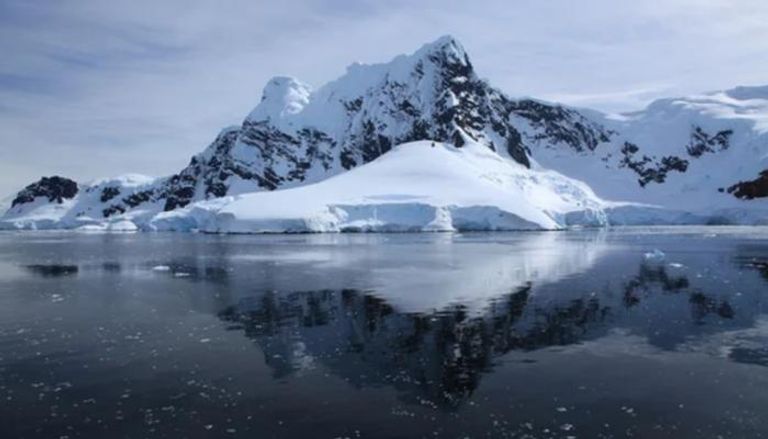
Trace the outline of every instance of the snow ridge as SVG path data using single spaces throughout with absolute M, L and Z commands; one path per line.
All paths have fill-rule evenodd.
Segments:
M 642 111 L 623 115 L 620 119 L 597 116 L 598 122 L 617 134 L 591 151 L 576 151 L 566 148 L 537 147 L 532 152 L 535 159 L 545 167 L 556 169 L 569 176 L 585 181 L 603 198 L 649 204 L 662 208 L 688 212 L 710 218 L 716 210 L 747 213 L 767 209 L 768 187 L 760 180 L 768 167 L 768 87 L 738 87 L 730 90 L 680 98 L 658 99 Z M 729 215 L 734 222 L 742 220 Z

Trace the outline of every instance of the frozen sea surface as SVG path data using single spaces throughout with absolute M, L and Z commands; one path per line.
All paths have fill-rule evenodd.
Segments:
M 606 438 L 757 438 L 768 436 L 768 228 L 632 228 L 607 231 L 524 233 L 248 236 L 150 234 L 0 233 L 0 438 L 357 438 L 427 437 Z

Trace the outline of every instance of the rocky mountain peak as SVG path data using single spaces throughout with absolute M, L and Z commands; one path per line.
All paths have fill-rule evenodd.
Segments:
M 76 182 L 67 178 L 55 176 L 43 177 L 38 181 L 27 186 L 21 191 L 17 195 L 12 202 L 12 207 L 23 204 L 30 203 L 41 197 L 46 198 L 48 202 L 61 204 L 66 199 L 73 199 L 78 192 L 78 186 Z
M 246 120 L 250 121 L 271 120 L 278 120 L 301 112 L 308 103 L 312 92 L 311 87 L 292 77 L 278 76 L 269 80 L 263 90 L 261 101 L 248 116 Z
M 432 42 L 426 44 L 414 53 L 415 58 L 426 57 L 432 59 L 442 59 L 449 63 L 456 63 L 466 65 L 470 65 L 469 56 L 461 43 L 454 37 L 450 35 L 445 35 Z

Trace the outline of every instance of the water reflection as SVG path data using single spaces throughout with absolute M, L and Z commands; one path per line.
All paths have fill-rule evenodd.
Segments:
M 664 292 L 673 293 L 682 291 L 690 285 L 689 280 L 684 276 L 670 276 L 665 265 L 659 264 L 641 263 L 638 275 L 631 279 L 624 288 L 624 303 L 628 308 L 639 304 L 642 297 L 651 294 L 654 286 L 659 286 Z
M 638 275 L 627 283 L 624 289 L 624 303 L 627 308 L 640 304 L 641 298 L 652 293 L 653 287 L 657 286 L 664 294 L 675 294 L 685 292 L 690 286 L 690 280 L 684 275 L 670 275 L 665 265 L 642 263 Z M 724 319 L 733 319 L 736 313 L 727 299 L 719 299 L 711 296 L 700 290 L 689 291 L 689 300 L 692 318 L 695 323 L 704 325 L 707 315 L 714 314 Z
M 105 262 L 101 264 L 101 268 L 104 272 L 117 273 L 121 271 L 122 267 L 120 263 L 116 262 Z
M 455 407 L 471 395 L 478 384 L 481 374 L 491 370 L 493 358 L 515 348 L 523 349 L 575 340 L 586 325 L 602 316 L 595 304 L 588 305 L 576 303 L 566 309 L 553 311 L 540 317 L 538 323 L 527 329 L 517 325 L 525 311 L 531 289 L 530 285 L 517 290 L 494 303 L 493 310 L 485 316 L 471 317 L 463 306 L 457 305 L 432 314 L 399 313 L 383 299 L 358 290 L 331 290 L 300 292 L 283 295 L 271 293 L 240 303 L 221 312 L 220 318 L 240 329 L 259 344 L 276 377 L 282 377 L 312 366 L 318 362 L 357 386 L 388 384 L 404 392 L 403 397 L 410 402 L 431 401 L 442 407 Z
M 760 272 L 763 277 L 768 281 L 768 258 L 761 257 L 747 256 L 740 256 L 736 258 L 736 263 L 742 266 L 742 267 Z
M 763 366 L 768 366 L 768 348 L 762 347 L 754 348 L 738 347 L 731 350 L 728 356 L 730 360 L 740 363 L 751 364 Z
M 483 375 L 493 370 L 495 362 L 513 351 L 521 353 L 515 358 L 504 357 L 504 361 L 526 361 L 525 352 L 556 346 L 566 346 L 601 337 L 618 327 L 646 336 L 649 342 L 663 349 L 674 349 L 690 337 L 727 328 L 721 322 L 736 320 L 736 311 L 728 299 L 705 291 L 682 274 L 670 274 L 668 266 L 642 261 L 635 275 L 625 282 L 618 296 L 609 288 L 568 299 L 551 292 L 564 287 L 557 284 L 538 289 L 531 281 L 507 294 L 489 299 L 481 313 L 472 311 L 462 304 L 450 304 L 434 312 L 404 312 L 376 292 L 351 289 L 267 293 L 243 299 L 218 314 L 231 330 L 240 330 L 259 345 L 276 378 L 283 378 L 321 364 L 345 380 L 358 386 L 390 385 L 398 389 L 406 402 L 430 401 L 441 408 L 457 408 L 474 393 Z M 730 353 L 733 361 L 743 361 L 751 355 L 762 362 L 764 351 L 736 349 Z M 748 317 L 734 327 L 748 327 L 753 321 Z M 679 311 L 685 304 L 689 309 L 687 316 Z M 643 306 L 648 301 L 653 307 Z
M 78 265 L 47 264 L 32 264 L 24 266 L 25 269 L 34 274 L 44 277 L 55 277 L 76 275 L 79 271 Z
M 764 431 L 768 356 L 767 247 L 751 237 L 697 238 L 674 235 L 572 232 L 543 234 L 391 235 L 242 237 L 158 235 L 94 236 L 0 246 L 0 426 L 1 437 L 112 437 L 129 430 L 143 437 L 311 437 L 319 430 L 340 437 L 411 437 L 433 436 L 510 437 L 715 437 L 719 434 L 753 438 Z M 651 261 L 643 256 L 658 247 L 668 257 Z

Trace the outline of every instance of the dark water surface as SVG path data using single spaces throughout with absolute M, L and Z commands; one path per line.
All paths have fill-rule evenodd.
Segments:
M 694 229 L 637 229 L 552 233 L 251 236 L 217 236 L 170 234 L 94 235 L 63 233 L 0 234 L 0 438 L 376 438 L 380 437 L 655 438 L 756 438 L 768 436 L 768 229 L 702 228 Z M 657 248 L 667 257 L 646 257 Z

